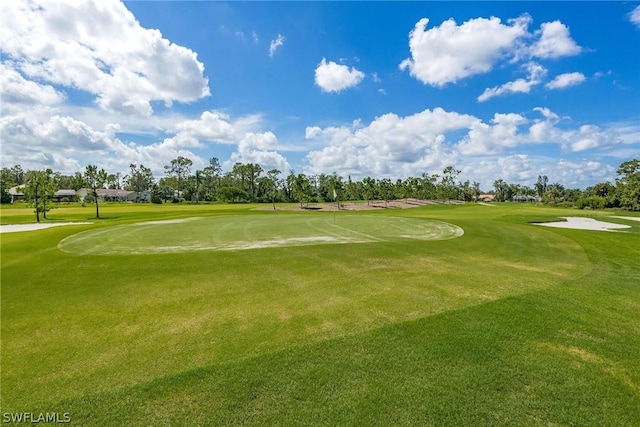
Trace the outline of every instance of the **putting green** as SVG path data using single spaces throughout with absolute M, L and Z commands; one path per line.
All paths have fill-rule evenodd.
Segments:
M 58 245 L 59 250 L 80 255 L 88 254 L 97 255 L 167 253 L 210 250 L 236 250 L 305 245 L 358 243 L 406 239 L 429 240 L 444 240 L 461 236 L 464 232 L 460 227 L 440 221 L 420 219 L 366 215 L 285 215 L 264 214 L 258 215 L 200 217 L 192 218 L 145 222 L 88 230 L 65 238 Z

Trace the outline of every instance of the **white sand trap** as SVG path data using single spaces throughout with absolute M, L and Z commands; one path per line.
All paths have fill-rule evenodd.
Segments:
M 636 221 L 640 221 L 640 217 L 622 216 L 611 216 L 611 218 L 614 218 L 627 220 Z
M 485 206 L 489 206 L 494 207 L 497 205 L 488 204 L 490 203 L 481 202 L 477 202 L 477 204 Z
M 573 229 L 601 231 L 614 231 L 617 229 L 622 229 L 631 228 L 631 226 L 600 221 L 592 218 L 578 217 L 560 217 L 566 219 L 566 221 L 539 223 L 535 224 L 538 225 L 549 227 Z
M 0 225 L 0 233 L 7 233 L 20 232 L 40 230 L 58 226 L 78 225 L 93 224 L 90 222 L 59 222 L 55 223 L 46 223 L 24 224 Z
M 176 219 L 160 220 L 148 221 L 131 224 L 134 225 L 151 225 L 172 224 L 177 224 L 182 223 L 193 220 L 198 219 L 198 217 L 193 217 L 189 218 L 180 218 Z

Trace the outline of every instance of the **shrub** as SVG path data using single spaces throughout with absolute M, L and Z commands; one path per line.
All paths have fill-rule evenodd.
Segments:
M 589 196 L 587 197 L 582 197 L 577 200 L 576 205 L 579 209 L 592 209 L 599 210 L 604 209 L 607 205 L 606 199 L 600 196 Z

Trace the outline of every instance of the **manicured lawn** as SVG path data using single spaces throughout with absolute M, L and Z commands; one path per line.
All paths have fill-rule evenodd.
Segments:
M 1 235 L 2 412 L 66 412 L 77 425 L 471 425 L 640 425 L 640 223 L 607 217 L 621 213 L 576 211 L 511 204 L 499 205 L 430 206 L 407 210 L 334 214 L 255 211 L 240 205 L 103 205 L 99 221 L 92 207 L 73 206 L 50 211 L 50 220 L 90 221 L 94 224 Z M 582 214 L 633 226 L 625 233 L 551 229 L 528 223 Z M 407 235 L 426 235 L 443 222 L 462 229 L 465 234 L 442 240 L 411 238 Z M 2 224 L 33 221 L 28 209 L 2 208 Z M 181 249 L 140 253 L 140 248 L 168 246 L 177 240 Z M 192 240 L 206 241 L 209 247 L 187 250 Z M 247 242 L 270 242 L 252 249 Z

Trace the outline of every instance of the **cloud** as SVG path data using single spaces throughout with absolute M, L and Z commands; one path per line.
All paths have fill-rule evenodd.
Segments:
M 556 76 L 553 80 L 545 85 L 545 88 L 550 89 L 561 89 L 577 85 L 585 81 L 586 77 L 582 73 L 578 72 L 573 72 L 571 73 L 567 73 Z
M 275 150 L 278 144 L 276 136 L 271 132 L 258 133 L 248 132 L 239 143 L 237 151 L 232 154 L 228 161 L 224 162 L 223 166 L 228 169 L 231 169 L 235 163 L 239 162 L 244 163 L 253 163 L 258 164 L 266 171 L 273 169 L 277 169 L 284 173 L 292 168 L 286 158 Z
M 315 70 L 315 82 L 324 92 L 339 92 L 345 89 L 353 87 L 359 84 L 364 79 L 365 74 L 354 67 L 349 68 L 348 66 L 338 64 L 332 61 L 327 62 L 324 57 Z
M 238 155 L 246 159 L 260 160 L 267 164 L 283 165 L 282 156 L 272 151 L 270 143 L 260 143 L 258 137 L 246 137 L 262 123 L 261 115 L 251 115 L 233 119 L 226 114 L 215 111 L 205 111 L 196 119 L 173 118 L 165 123 L 167 127 L 157 130 L 142 130 L 150 134 L 134 133 L 136 139 L 152 140 L 146 144 L 121 139 L 125 133 L 118 123 L 108 122 L 101 129 L 76 118 L 57 113 L 46 106 L 0 117 L 0 133 L 3 137 L 2 164 L 20 164 L 27 169 L 50 167 L 67 175 L 83 169 L 86 164 L 99 164 L 110 172 L 126 172 L 130 163 L 141 163 L 150 168 L 157 177 L 163 175 L 165 165 L 179 155 L 191 158 L 195 168 L 203 168 L 207 162 L 197 154 L 198 150 L 212 143 L 238 146 Z M 168 133 L 172 136 L 161 138 Z
M 533 57 L 544 58 L 557 58 L 565 56 L 573 56 L 581 53 L 582 49 L 570 36 L 568 28 L 559 21 L 554 21 L 541 24 L 540 30 L 535 33 L 540 37 L 530 48 L 530 52 Z
M 143 28 L 122 2 L 82 1 L 66 1 L 42 4 L 31 1 L 19 2 L 3 2 L 1 7 L 0 36 L 3 54 L 10 59 L 18 71 L 27 78 L 49 84 L 81 90 L 96 96 L 95 101 L 102 109 L 149 115 L 153 112 L 151 102 L 160 101 L 169 106 L 173 102 L 191 102 L 210 95 L 208 80 L 204 75 L 204 66 L 197 58 L 197 54 L 189 49 L 175 44 L 164 38 L 159 30 Z
M 640 6 L 636 6 L 628 15 L 629 20 L 639 28 L 640 28 Z
M 536 144 L 546 144 L 559 151 L 571 156 L 581 152 L 605 153 L 609 156 L 616 156 L 616 152 L 629 153 L 629 147 L 639 144 L 640 127 L 624 123 L 602 128 L 591 124 L 573 128 L 571 118 L 562 117 L 545 107 L 535 107 L 537 119 L 514 113 L 496 113 L 490 121 L 484 121 L 474 116 L 435 108 L 404 117 L 389 113 L 379 117 L 367 124 L 356 121 L 350 125 L 322 127 L 312 126 L 306 128 L 305 137 L 320 146 L 307 154 L 307 172 L 313 174 L 333 172 L 358 178 L 369 176 L 397 178 L 420 175 L 424 172 L 438 173 L 445 167 L 452 164 L 467 171 L 466 177 L 471 180 L 480 180 L 485 183 L 501 177 L 510 181 L 525 182 L 541 173 L 541 165 L 528 167 L 527 147 Z M 556 161 L 545 157 L 544 164 L 548 165 Z M 589 180 L 586 174 L 579 179 Z M 552 165 L 547 171 L 555 171 Z
M 433 168 L 440 169 L 448 164 L 454 163 L 456 156 L 452 149 L 445 144 L 446 134 L 467 128 L 478 119 L 472 116 L 446 111 L 440 108 L 436 108 L 404 117 L 391 113 L 378 117 L 364 127 L 358 120 L 350 126 L 330 127 L 325 128 L 315 127 L 307 127 L 306 138 L 323 142 L 323 148 L 309 152 L 307 158 L 309 165 L 307 170 L 311 173 L 324 173 L 336 171 L 341 174 L 357 177 L 372 176 L 407 176 L 420 169 Z
M 31 108 L 35 106 L 53 106 L 59 104 L 65 100 L 66 96 L 51 85 L 42 84 L 25 79 L 20 73 L 6 63 L 0 63 L 0 87 L 2 87 L 2 107 L 4 115 L 16 111 L 20 111 L 26 108 Z
M 593 125 L 583 125 L 576 131 L 571 132 L 563 142 L 564 148 L 572 152 L 579 152 L 591 149 L 612 146 L 618 142 L 618 138 L 615 134 L 601 130 L 600 127 Z
M 478 155 L 497 154 L 502 152 L 505 148 L 514 147 L 523 143 L 523 138 L 519 131 L 519 127 L 529 121 L 520 114 L 511 113 L 505 114 L 496 113 L 490 123 L 485 123 L 479 120 L 474 121 L 469 128 L 467 135 L 457 144 L 456 149 L 463 155 Z
M 280 34 L 279 33 L 276 39 L 271 41 L 269 49 L 269 56 L 272 58 L 278 48 L 279 47 L 283 45 L 286 40 L 286 38 Z
M 494 180 L 501 179 L 507 182 L 533 187 L 539 175 L 547 175 L 550 182 L 559 182 L 567 188 L 584 188 L 596 183 L 608 181 L 613 182 L 616 174 L 615 169 L 611 166 L 592 159 L 578 159 L 574 160 L 558 159 L 542 156 L 523 154 L 516 154 L 500 157 L 481 157 L 464 160 L 459 167 L 462 171 L 460 179 L 469 179 L 478 181 L 482 184 L 481 189 L 485 191 L 492 190 Z
M 541 83 L 541 79 L 546 75 L 546 69 L 538 64 L 534 63 L 530 63 L 525 67 L 529 72 L 527 79 L 518 79 L 514 81 L 505 83 L 505 84 L 491 88 L 488 88 L 476 99 L 480 102 L 484 102 L 491 98 L 505 94 L 512 93 L 529 93 L 532 87 Z
M 489 72 L 500 62 L 507 60 L 511 63 L 534 59 L 552 59 L 576 55 L 582 52 L 582 48 L 571 38 L 568 27 L 559 21 L 542 23 L 539 29 L 532 34 L 527 29 L 533 18 L 525 14 L 504 24 L 497 17 L 471 19 L 459 25 L 452 19 L 445 21 L 439 26 L 427 29 L 429 19 L 423 18 L 418 21 L 409 35 L 409 45 L 411 56 L 400 63 L 400 70 L 409 70 L 410 74 L 424 84 L 441 87 L 475 75 Z M 525 79 L 521 78 L 487 90 L 479 98 L 480 103 L 494 96 L 515 92 L 528 93 L 531 87 L 541 82 L 531 78 Z
M 229 121 L 229 115 L 213 111 L 204 111 L 198 120 L 189 120 L 182 122 L 177 125 L 178 132 L 175 138 L 200 140 L 204 140 L 213 142 L 230 143 L 235 140 L 235 129 Z
M 488 72 L 500 58 L 507 55 L 516 48 L 518 40 L 527 35 L 527 27 L 531 20 L 528 15 L 509 21 L 507 26 L 498 18 L 493 17 L 489 19 L 481 18 L 472 19 L 459 25 L 451 18 L 439 26 L 426 30 L 429 21 L 426 17 L 418 21 L 409 35 L 410 58 L 405 59 L 400 65 L 401 70 L 409 69 L 411 75 L 425 84 L 440 87 L 473 75 Z

